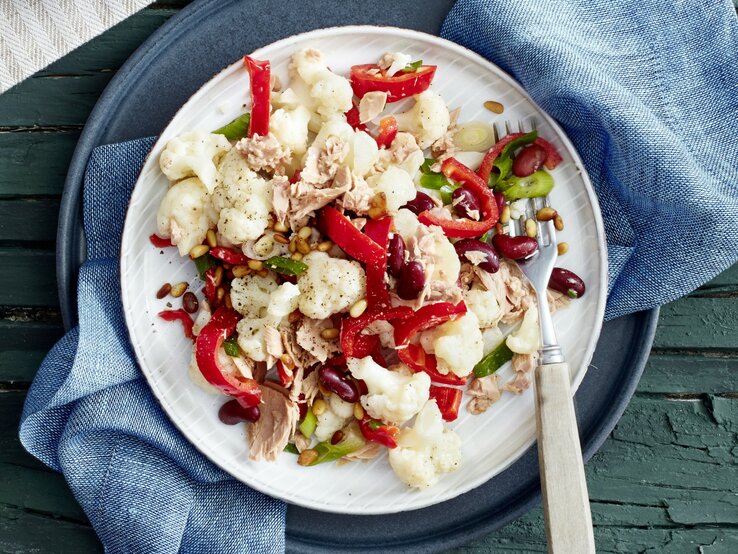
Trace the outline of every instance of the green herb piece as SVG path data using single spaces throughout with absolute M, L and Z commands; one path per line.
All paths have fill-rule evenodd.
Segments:
M 372 419 L 367 424 L 369 428 L 373 431 L 377 431 L 379 429 L 383 426 L 382 422 Z
M 301 275 L 303 273 L 308 269 L 308 265 L 300 261 L 289 258 L 278 256 L 274 256 L 264 261 L 263 263 L 267 268 L 282 274 L 293 276 Z
M 354 423 L 343 430 L 344 435 L 341 441 L 333 446 L 329 440 L 318 443 L 314 448 L 318 453 L 318 457 L 309 465 L 313 466 L 322 463 L 334 461 L 354 452 L 366 444 L 366 442 L 357 425 Z
M 419 181 L 421 187 L 435 190 L 439 190 L 445 185 L 449 185 L 450 183 L 448 179 L 442 174 L 438 173 L 425 173 L 421 175 Z
M 421 59 L 410 63 L 405 66 L 402 70 L 403 73 L 406 73 L 415 72 L 422 66 L 423 60 Z
M 223 342 L 223 347 L 227 355 L 234 357 L 240 357 L 240 350 L 237 343 L 237 337 L 238 336 L 234 335 Z
M 433 158 L 425 158 L 424 162 L 423 163 L 420 167 L 420 171 L 425 174 L 433 174 L 437 172 L 435 172 L 431 170 L 431 166 L 435 164 L 437 160 Z
M 511 176 L 506 180 L 509 184 L 503 192 L 506 200 L 513 201 L 524 198 L 542 197 L 548 195 L 554 186 L 554 181 L 550 174 L 544 170 L 539 170 L 528 176 L 524 177 Z
M 459 187 L 456 185 L 449 183 L 449 184 L 442 186 L 439 190 L 442 201 L 444 205 L 448 205 L 452 203 L 452 195 L 454 191 Z
M 223 134 L 228 140 L 235 141 L 247 136 L 250 122 L 250 113 L 246 113 L 238 117 L 229 123 L 213 132 L 213 134 Z
M 516 149 L 531 143 L 537 138 L 537 131 L 532 131 L 513 140 L 504 146 L 502 150 L 493 163 L 493 167 L 497 169 L 496 177 L 492 178 L 495 172 L 491 172 L 490 179 L 490 184 L 494 185 L 496 180 L 505 179 L 510 172 L 513 164 L 513 155 Z
M 503 365 L 512 359 L 513 353 L 507 346 L 505 341 L 503 342 L 479 361 L 474 368 L 474 375 L 479 378 L 485 377 L 494 373 Z
M 284 449 L 284 452 L 287 452 L 292 454 L 299 455 L 299 452 L 296 446 L 292 443 L 287 443 L 287 444 Z
M 304 437 L 309 438 L 313 435 L 317 426 L 317 418 L 309 407 L 305 416 L 298 426 L 299 430 Z
M 200 279 L 203 280 L 205 279 L 205 272 L 210 268 L 218 266 L 215 259 L 207 253 L 193 260 L 196 266 Z

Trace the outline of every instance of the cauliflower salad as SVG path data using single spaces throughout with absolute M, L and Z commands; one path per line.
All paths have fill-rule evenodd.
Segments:
M 375 63 L 354 65 L 347 77 L 332 71 L 321 51 L 306 48 L 293 54 L 286 86 L 272 76 L 269 62 L 244 57 L 251 98 L 249 111 L 215 132 L 189 131 L 169 140 L 160 156 L 160 169 L 171 183 L 157 211 L 156 232 L 149 238 L 156 248 L 172 247 L 193 261 L 203 285 L 191 291 L 188 283 L 163 284 L 156 294 L 158 300 L 181 299 L 181 307 L 160 311 L 160 318 L 179 323 L 193 343 L 189 373 L 192 380 L 209 391 L 227 396 L 218 414 L 224 424 L 246 423 L 251 460 L 275 460 L 284 453 L 302 466 L 372 459 L 385 450 L 395 475 L 412 488 L 424 489 L 461 466 L 461 439 L 453 429 L 464 397 L 469 414 L 482 414 L 506 392 L 518 395 L 529 386 L 540 343 L 535 295 L 513 260 L 530 256 L 537 248 L 535 234 L 509 236 L 509 220 L 524 217 L 527 198 L 548 195 L 554 183 L 550 171 L 562 161 L 554 147 L 534 132 L 497 137 L 491 125 L 482 121 L 462 123 L 431 85 L 437 68 L 402 53 L 386 53 Z M 549 289 L 552 311 L 585 293 L 583 282 L 570 271 L 557 268 Z M 529 221 L 552 221 L 563 229 L 563 219 L 553 208 L 543 208 Z M 511 361 L 515 377 L 501 384 L 497 369 Z

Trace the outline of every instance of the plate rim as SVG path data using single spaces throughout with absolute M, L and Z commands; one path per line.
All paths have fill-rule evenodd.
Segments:
M 607 296 L 607 249 L 603 222 L 599 203 L 592 183 L 577 151 L 564 131 L 552 117 L 536 103 L 519 83 L 498 66 L 475 52 L 451 41 L 425 32 L 388 25 L 342 25 L 321 28 L 294 34 L 262 46 L 250 53 L 258 58 L 265 49 L 280 49 L 297 40 L 301 41 L 359 33 L 374 34 L 392 34 L 396 37 L 433 44 L 475 62 L 505 82 L 530 103 L 554 130 L 562 141 L 584 183 L 586 192 L 592 211 L 596 230 L 600 265 L 599 282 L 600 286 L 594 317 L 597 326 L 588 341 L 581 368 L 572 368 L 577 370 L 571 383 L 571 393 L 573 397 L 586 374 L 597 344 L 602 327 Z M 260 482 L 247 482 L 245 478 L 234 475 L 223 461 L 214 459 L 196 439 L 195 433 L 178 421 L 165 396 L 141 362 L 144 358 L 141 344 L 130 340 L 134 353 L 149 386 L 170 420 L 195 448 L 209 460 L 236 480 L 265 494 L 290 504 L 318 511 L 351 515 L 382 515 L 405 511 L 412 511 L 435 505 L 459 496 L 482 485 L 514 464 L 536 441 L 535 435 L 523 443 L 495 473 L 483 480 L 476 480 L 455 489 L 453 495 L 436 497 L 412 507 L 368 509 L 364 506 L 348 509 L 338 507 L 310 504 L 304 499 L 287 499 L 274 493 L 270 487 Z M 206 87 L 221 75 L 237 70 L 241 64 L 241 55 L 236 60 L 215 72 L 177 109 L 162 130 L 147 156 L 132 190 L 132 197 L 142 184 L 143 170 L 146 166 L 152 153 L 161 147 L 165 140 L 164 132 L 184 109 L 207 93 Z M 130 202 L 128 203 L 122 237 L 119 264 L 123 312 L 130 339 L 131 337 L 133 311 L 126 291 L 130 289 L 126 284 L 127 267 L 125 253 L 135 231 L 129 219 Z

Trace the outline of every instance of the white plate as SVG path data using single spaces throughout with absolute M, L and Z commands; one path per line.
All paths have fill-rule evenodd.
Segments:
M 148 236 L 156 230 L 155 215 L 168 183 L 158 167 L 158 158 L 167 140 L 188 130 L 214 130 L 242 113 L 250 100 L 247 74 L 240 59 L 207 82 L 179 111 L 157 141 L 142 170 L 131 199 L 123 236 L 121 267 L 122 297 L 130 338 L 145 377 L 172 421 L 201 452 L 237 479 L 269 495 L 312 509 L 353 514 L 379 514 L 416 509 L 447 500 L 482 484 L 515 462 L 535 440 L 533 389 L 518 396 L 508 393 L 482 416 L 470 416 L 463 407 L 458 420 L 451 425 L 463 440 L 463 465 L 457 472 L 445 475 L 435 487 L 422 491 L 409 489 L 393 475 L 385 455 L 367 463 L 353 463 L 339 467 L 329 464 L 308 468 L 300 467 L 292 454 L 283 454 L 276 463 L 249 461 L 244 426 L 225 426 L 218 421 L 217 412 L 224 398 L 208 395 L 190 381 L 187 374 L 191 343 L 183 337 L 181 327 L 161 320 L 155 315 L 165 307 L 166 300 L 156 300 L 155 293 L 164 282 L 190 281 L 193 291 L 202 289 L 192 263 L 178 256 L 175 249 L 166 249 L 163 254 L 149 243 Z M 571 250 L 561 261 L 584 279 L 588 294 L 554 317 L 561 345 L 572 370 L 572 390 L 577 388 L 585 374 L 599 335 L 606 298 L 606 255 L 603 226 L 594 191 L 574 149 L 559 127 L 538 107 L 512 78 L 473 52 L 432 35 L 389 27 L 355 26 L 324 29 L 284 39 L 253 52 L 255 58 L 271 60 L 273 71 L 286 83 L 289 57 L 299 48 L 312 46 L 324 52 L 333 71 L 346 75 L 353 64 L 374 62 L 386 51 L 401 51 L 438 67 L 432 88 L 443 96 L 450 108 L 462 107 L 460 121 L 526 121 L 534 117 L 541 135 L 554 143 L 565 161 L 552 172 L 556 181 L 551 200 L 567 222 L 559 239 L 568 242 Z M 485 100 L 497 100 L 505 106 L 504 114 L 497 116 L 482 108 Z M 499 372 L 503 383 L 513 375 L 509 364 Z

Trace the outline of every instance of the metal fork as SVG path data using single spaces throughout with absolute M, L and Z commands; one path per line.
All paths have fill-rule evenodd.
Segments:
M 558 255 L 556 233 L 553 221 L 542 222 L 536 221 L 538 250 L 528 258 L 516 262 L 536 292 L 541 338 L 538 365 L 535 370 L 536 413 L 539 462 L 548 547 L 551 554 L 587 554 L 595 551 L 590 509 L 578 431 L 570 387 L 570 371 L 558 342 L 549 309 L 547 294 L 548 283 Z M 524 221 L 531 217 L 536 222 L 535 214 L 542 206 L 549 206 L 549 198 L 529 199 L 525 217 L 510 221 L 508 231 L 511 236 L 526 235 Z M 535 129 L 535 120 L 531 120 L 528 126 L 518 121 L 518 130 Z M 505 123 L 505 135 L 511 132 L 511 124 Z M 495 128 L 497 137 L 503 136 L 500 129 Z

